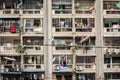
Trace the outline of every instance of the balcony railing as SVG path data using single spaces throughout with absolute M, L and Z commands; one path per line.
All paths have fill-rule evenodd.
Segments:
M 73 68 L 72 69 L 72 64 L 67 64 L 66 67 L 64 67 L 60 68 L 60 64 L 53 64 L 53 70 L 62 70 L 60 69 L 72 70 Z
M 1 72 L 8 72 L 21 71 L 21 65 L 22 64 L 18 63 L 13 64 L 15 63 L 11 64 L 1 64 Z
M 105 54 L 120 54 L 120 46 L 108 46 L 103 50 L 105 50 Z
M 4 26 L 0 27 L 0 33 L 5 33 L 7 32 L 12 33 L 18 33 L 19 31 L 19 26 L 5 26 L 3 27 Z
M 43 14 L 43 11 L 39 9 L 2 9 L 4 10 L 0 10 L 1 12 L 0 13 L 3 14 Z
M 95 64 L 93 63 L 77 63 L 76 66 L 76 70 L 80 70 L 80 71 L 88 69 L 95 69 Z
M 43 28 L 41 27 L 25 27 L 24 32 L 27 33 L 43 33 Z
M 73 30 L 73 28 L 71 27 L 54 27 L 53 30 L 53 32 L 72 32 Z
M 78 14 L 94 14 L 95 12 L 96 11 L 92 11 L 88 9 L 75 9 L 75 13 Z
M 118 9 L 105 9 L 103 12 L 103 14 L 120 14 L 120 10 Z
M 24 69 L 27 70 L 31 70 L 32 68 L 32 70 L 36 69 L 40 69 L 44 70 L 44 64 L 24 64 Z
M 83 47 L 85 46 L 81 47 L 77 47 L 76 52 L 76 53 L 80 53 L 77 55 L 86 54 L 92 54 L 90 55 L 95 54 L 95 47 L 92 46 L 88 47 L 90 46 Z
M 104 64 L 104 68 L 106 69 L 107 68 L 120 68 L 120 63 L 110 63 L 112 64 L 108 63 L 106 64 Z
M 52 14 L 72 14 L 72 9 L 54 9 L 56 10 L 52 10 Z
M 39 45 L 25 45 L 25 52 L 27 53 L 31 53 L 29 54 L 34 53 L 39 53 L 41 51 L 42 53 L 43 49 L 43 46 Z
M 11 54 L 16 53 L 15 50 L 15 46 L 11 44 L 7 43 L 9 44 L 3 45 L 5 46 L 0 46 L 1 55 L 2 54 Z
M 104 28 L 104 32 L 120 32 L 120 27 L 107 27 L 109 28 Z
M 87 27 L 85 28 L 76 28 L 76 32 L 94 32 L 95 31 L 94 28 Z

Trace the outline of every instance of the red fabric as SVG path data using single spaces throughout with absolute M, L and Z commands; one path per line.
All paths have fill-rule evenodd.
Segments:
M 10 31 L 11 33 L 15 33 L 16 31 L 16 27 L 14 26 L 10 26 Z

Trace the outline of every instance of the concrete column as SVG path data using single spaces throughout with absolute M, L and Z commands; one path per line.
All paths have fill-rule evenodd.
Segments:
M 51 1 L 53 0 L 44 0 L 44 19 L 43 23 L 44 33 L 44 58 L 45 72 L 45 80 L 53 80 L 52 77 L 52 46 L 50 45 L 52 45 L 51 41 L 52 37 L 52 16 L 51 11 L 52 13 L 51 8 Z
M 75 14 L 75 10 L 74 5 L 75 1 L 73 0 L 72 1 L 72 14 Z
M 73 52 L 73 71 L 74 71 L 72 76 L 72 80 L 76 80 L 76 71 L 75 73 L 76 69 L 75 71 L 76 67 L 76 52 Z M 73 46 L 75 46 L 75 33 L 71 34 L 73 35 Z
M 103 15 L 102 8 L 103 5 L 102 4 L 103 0 L 96 0 L 95 10 L 96 14 L 95 18 L 97 19 L 95 19 L 96 23 L 95 21 L 96 25 L 95 23 L 96 31 L 96 51 L 95 49 L 96 53 L 96 80 L 104 80 L 104 52 L 102 47 L 103 45 L 103 17 L 102 13 Z

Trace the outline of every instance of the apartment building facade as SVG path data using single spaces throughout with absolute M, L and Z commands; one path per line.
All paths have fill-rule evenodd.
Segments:
M 48 0 L 0 0 L 0 76 L 1 80 L 47 80 L 45 76 L 46 74 L 51 75 L 49 72 L 50 70 L 52 73 L 52 79 L 47 79 L 50 80 L 120 80 L 120 0 L 97 0 L 81 0 L 49 0 L 46 2 Z M 99 73 L 104 73 L 101 75 L 99 77 Z M 45 5 L 48 5 L 47 9 Z M 48 10 L 46 13 L 46 9 Z

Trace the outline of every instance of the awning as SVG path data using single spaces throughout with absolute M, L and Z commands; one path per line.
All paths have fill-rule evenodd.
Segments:
M 44 70 L 24 70 L 23 72 L 25 73 L 32 72 L 44 72 Z
M 2 57 L 7 60 L 16 61 L 16 59 L 15 58 L 7 57 Z
M 23 72 L 0 72 L 0 74 L 21 74 Z
M 120 8 L 120 2 L 118 3 L 114 4 L 119 8 Z
M 62 70 L 53 70 L 53 72 L 57 73 L 61 73 L 59 72 L 64 73 L 72 73 L 74 71 L 70 70 L 64 70 L 66 69 Z

